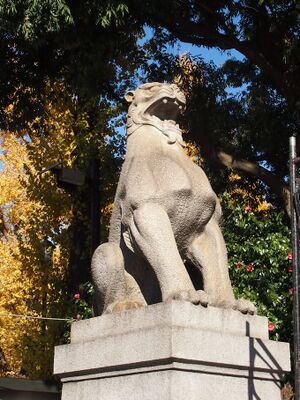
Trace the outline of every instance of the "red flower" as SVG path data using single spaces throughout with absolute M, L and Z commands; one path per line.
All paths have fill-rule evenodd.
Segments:
M 268 330 L 272 332 L 273 331 L 275 330 L 275 325 L 271 322 L 269 322 L 268 325 Z
M 77 294 L 73 294 L 75 295 L 73 296 L 75 299 L 79 299 L 80 298 L 80 294 L 79 293 L 75 293 Z
M 251 212 L 252 212 L 252 209 L 250 205 L 247 205 L 245 208 L 245 212 L 248 212 L 246 213 Z
M 290 288 L 289 291 L 292 296 L 294 292 L 294 288 Z
M 288 267 L 288 272 L 291 272 L 289 273 L 293 272 L 293 267 L 294 266 L 290 265 Z
M 243 265 L 241 262 L 237 262 L 236 264 L 236 268 L 239 269 L 240 269 L 244 266 Z
M 289 260 L 292 260 L 293 259 L 293 255 L 292 252 L 289 252 L 287 256 L 288 261 Z
M 255 268 L 251 265 L 248 265 L 246 269 L 247 269 L 248 272 L 252 272 L 254 269 Z
M 81 318 L 81 315 L 79 314 L 76 315 L 76 319 L 78 322 Z

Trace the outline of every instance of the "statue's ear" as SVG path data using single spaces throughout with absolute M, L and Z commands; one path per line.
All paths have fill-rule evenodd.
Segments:
M 130 91 L 128 92 L 124 95 L 125 99 L 128 103 L 131 103 L 133 101 L 134 97 L 134 91 Z

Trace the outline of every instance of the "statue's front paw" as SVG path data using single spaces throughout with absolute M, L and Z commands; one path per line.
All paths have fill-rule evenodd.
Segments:
M 257 312 L 256 306 L 251 302 L 249 300 L 243 299 L 237 299 L 234 304 L 233 309 L 237 310 L 245 314 L 255 315 Z
M 183 290 L 181 291 L 175 292 L 168 296 L 167 301 L 172 300 L 187 301 L 197 305 L 201 303 L 201 301 L 199 293 L 195 290 Z

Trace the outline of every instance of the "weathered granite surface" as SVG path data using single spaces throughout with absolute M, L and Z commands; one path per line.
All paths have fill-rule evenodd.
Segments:
M 176 123 L 177 114 L 185 105 L 185 96 L 175 84 L 159 83 L 147 83 L 126 94 L 125 97 L 129 105 L 127 120 L 127 145 L 126 158 L 122 168 L 114 203 L 114 209 L 110 224 L 109 242 L 103 244 L 96 249 L 92 261 L 92 273 L 98 299 L 98 313 L 119 311 L 173 299 L 178 300 L 185 300 L 195 304 L 210 305 L 217 307 L 237 309 L 246 313 L 255 314 L 255 306 L 248 301 L 241 299 L 237 301 L 234 297 L 228 272 L 227 253 L 223 237 L 219 227 L 221 208 L 218 200 L 203 170 L 187 156 L 181 130 Z M 187 263 L 193 271 L 193 281 L 187 269 Z
M 236 311 L 210 307 L 205 308 L 186 302 L 172 301 L 149 306 L 144 308 L 116 313 L 74 323 L 71 332 L 71 344 L 57 347 L 55 353 L 55 364 L 54 371 L 61 379 L 63 383 L 62 400 L 212 400 L 280 400 L 280 387 L 279 380 L 283 373 L 290 370 L 289 344 L 268 340 L 267 318 L 258 316 L 244 315 Z

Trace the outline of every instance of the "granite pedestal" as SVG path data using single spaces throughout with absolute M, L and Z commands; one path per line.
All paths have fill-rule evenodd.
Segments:
M 205 308 L 185 302 L 173 301 L 76 322 L 71 327 L 71 344 L 56 347 L 54 373 L 61 378 L 63 385 L 62 400 L 260 400 L 280 400 L 280 378 L 290 370 L 289 344 L 268 340 L 268 320 L 264 317 L 244 315 L 237 311 L 219 309 L 211 307 Z

